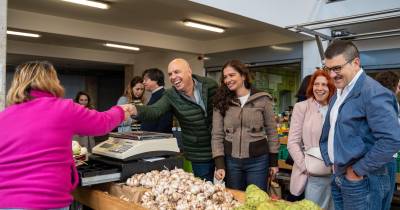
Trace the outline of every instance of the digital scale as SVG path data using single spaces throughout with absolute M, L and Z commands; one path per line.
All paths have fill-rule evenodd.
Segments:
M 178 154 L 180 152 L 178 146 L 176 138 L 171 134 L 141 131 L 131 131 L 133 132 L 117 133 L 111 133 L 109 139 L 103 142 L 96 146 L 92 149 L 92 153 L 95 154 L 109 157 L 125 161 L 162 156 L 169 156 Z
M 80 185 L 84 186 L 109 182 L 114 181 L 124 181 L 128 178 L 137 173 L 145 173 L 154 170 L 159 170 L 179 168 L 183 168 L 183 158 L 178 155 L 180 151 L 178 147 L 177 140 L 170 134 L 141 131 L 131 131 L 133 132 L 115 133 L 110 133 L 110 138 L 91 149 L 93 154 L 89 156 L 88 166 L 77 166 L 80 178 Z

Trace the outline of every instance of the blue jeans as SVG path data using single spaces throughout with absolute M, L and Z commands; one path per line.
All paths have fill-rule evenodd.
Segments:
M 201 179 L 204 179 L 208 181 L 213 181 L 215 167 L 214 160 L 210 160 L 212 161 L 202 162 L 192 162 L 192 169 L 195 177 L 197 177 Z
M 333 200 L 336 210 L 343 210 L 347 209 L 356 210 L 390 210 L 391 202 L 394 190 L 396 167 L 396 163 L 394 159 L 381 168 L 364 176 L 363 180 L 355 181 L 351 181 L 346 178 L 345 175 L 339 175 L 333 174 L 331 183 Z
M 237 158 L 234 158 L 230 156 L 225 156 L 226 172 L 226 186 L 229 188 L 236 189 L 244 191 L 248 185 L 253 184 L 257 186 L 261 189 L 265 191 L 267 190 L 268 165 L 268 155 L 263 155 L 261 156 L 241 159 Z
M 322 208 L 326 210 L 334 210 L 334 205 L 331 194 L 331 181 L 330 176 L 309 176 L 307 182 L 305 189 L 305 199 L 310 200 L 314 202 L 320 206 Z

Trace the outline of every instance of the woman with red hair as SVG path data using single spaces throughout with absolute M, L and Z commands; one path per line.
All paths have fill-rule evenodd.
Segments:
M 304 101 L 295 104 L 292 116 L 288 140 L 288 148 L 290 155 L 295 159 L 291 176 L 290 191 L 293 195 L 299 195 L 305 192 L 305 199 L 313 201 L 319 205 L 324 209 L 334 209 L 331 196 L 330 181 L 330 177 L 331 169 L 324 165 L 319 147 L 319 142 L 323 125 L 328 108 L 329 101 L 335 91 L 335 87 L 328 73 L 322 70 L 317 69 L 312 76 L 307 88 L 307 94 L 308 99 Z

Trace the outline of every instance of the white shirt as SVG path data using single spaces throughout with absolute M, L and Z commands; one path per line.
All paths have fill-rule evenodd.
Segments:
M 322 123 L 324 123 L 328 109 L 328 105 L 323 105 L 319 104 L 316 100 L 315 102 L 318 106 L 319 113 L 321 113 L 323 118 L 322 121 Z
M 243 107 L 247 101 L 250 95 L 250 93 L 244 96 L 240 97 L 237 98 L 240 100 L 241 105 L 242 109 Z
M 335 128 L 337 119 L 339 112 L 339 108 L 353 88 L 356 82 L 361 75 L 363 71 L 362 67 L 358 72 L 352 80 L 347 86 L 342 89 L 337 89 L 337 98 L 330 112 L 330 128 L 328 138 L 328 155 L 331 162 L 332 163 L 334 163 L 334 140 Z
M 151 92 L 152 94 L 163 88 L 165 86 L 159 86 L 159 87 L 155 89 L 152 91 Z

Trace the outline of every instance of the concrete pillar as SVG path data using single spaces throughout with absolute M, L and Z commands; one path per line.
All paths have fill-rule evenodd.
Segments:
M 6 86 L 6 40 L 7 20 L 7 0 L 1 0 L 0 3 L 0 111 L 4 109 L 5 107 Z
M 321 57 L 320 56 L 316 40 L 313 40 L 309 41 L 304 41 L 303 44 L 303 53 L 302 74 L 302 78 L 303 78 L 308 75 L 313 73 L 316 67 L 322 67 Z M 330 30 L 328 29 L 323 29 L 325 30 L 321 30 L 317 31 L 327 35 L 330 35 Z M 328 43 L 328 41 L 322 41 L 323 49 L 326 50 Z
M 125 70 L 125 86 L 123 87 L 127 87 L 127 86 L 130 82 L 131 80 L 134 76 L 134 65 L 125 65 L 124 72 Z
M 91 96 L 92 104 L 93 105 L 94 105 L 96 109 L 98 107 L 97 103 L 98 99 L 98 94 L 97 77 L 95 76 L 86 76 L 85 79 L 85 91 Z

